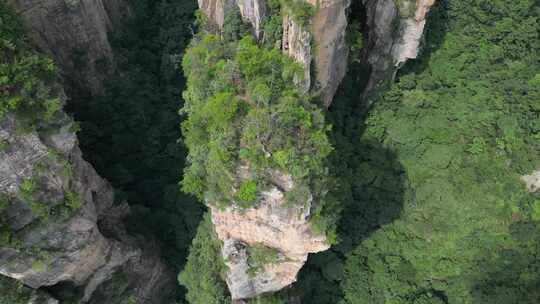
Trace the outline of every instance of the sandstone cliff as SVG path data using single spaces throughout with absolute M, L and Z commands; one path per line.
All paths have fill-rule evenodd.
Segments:
M 222 255 L 228 268 L 226 280 L 233 300 L 251 298 L 263 293 L 277 291 L 296 281 L 297 274 L 307 260 L 308 254 L 323 251 L 330 248 L 325 236 L 313 234 L 309 221 L 311 201 L 306 202 L 305 206 L 291 206 L 287 204 L 285 198 L 286 192 L 293 190 L 294 184 L 290 176 L 276 174 L 276 186 L 262 192 L 256 203 L 256 207 L 245 210 L 234 206 L 223 209 L 211 207 L 211 216 L 218 238 L 223 241 Z M 266 263 L 258 266 L 259 261 L 254 257 L 257 250 L 267 258 Z
M 311 43 L 312 39 L 312 34 L 305 25 L 300 24 L 288 15 L 283 15 L 283 28 L 282 47 L 282 51 L 291 58 L 292 58 L 301 65 L 304 71 L 303 79 L 297 81 L 297 85 L 301 88 L 303 92 L 308 92 L 311 87 L 311 68 L 310 70 L 313 55 Z
M 294 187 L 294 183 L 287 175 L 279 174 L 274 187 L 262 192 L 254 207 L 243 209 L 236 207 L 219 208 L 211 207 L 212 220 L 218 237 L 223 242 L 222 255 L 227 266 L 226 281 L 233 300 L 251 298 L 263 293 L 277 291 L 293 283 L 310 253 L 326 250 L 329 246 L 325 237 L 314 234 L 310 227 L 309 220 L 312 201 L 307 196 L 305 205 L 300 208 L 288 205 L 285 201 L 286 193 Z M 277 46 L 285 54 L 300 64 L 304 72 L 304 78 L 296 80 L 296 85 L 304 91 L 320 97 L 326 107 L 330 106 L 334 95 L 347 70 L 349 47 L 346 43 L 348 0 L 334 0 L 298 2 L 281 1 L 281 12 L 272 11 L 263 0 L 199 0 L 199 6 L 212 23 L 222 29 L 229 10 L 238 10 L 244 21 L 251 25 L 255 37 L 259 39 L 269 14 L 280 14 L 282 21 L 282 37 Z M 364 0 L 367 18 L 364 29 L 368 42 L 364 52 L 365 63 L 371 65 L 372 71 L 365 94 L 367 96 L 384 80 L 392 79 L 394 73 L 407 59 L 416 58 L 422 37 L 426 14 L 435 0 L 402 1 L 386 0 Z M 258 260 L 262 254 L 265 264 Z M 212 207 L 213 202 L 206 202 Z
M 346 11 L 349 5 L 349 0 L 327 0 L 323 1 L 311 0 L 307 2 L 314 8 L 314 14 L 307 23 L 303 24 L 286 13 L 283 13 L 283 34 L 281 45 L 283 52 L 301 64 L 304 69 L 304 79 L 298 84 L 306 91 L 312 90 L 314 94 L 320 95 L 325 105 L 329 106 L 338 87 L 346 72 L 348 48 L 345 43 L 345 32 L 347 24 Z M 261 38 L 263 24 L 268 14 L 267 3 L 263 0 L 198 0 L 199 6 L 208 18 L 221 28 L 223 25 L 226 9 L 239 9 L 243 19 L 247 23 L 251 24 L 256 38 Z
M 66 117 L 57 130 L 46 132 L 22 132 L 14 116 L 10 115 L 0 123 L 0 141 L 5 146 L 0 152 L 0 197 L 3 201 L 2 221 L 7 225 L 2 232 L 3 238 L 0 249 L 0 274 L 14 278 L 34 289 L 68 283 L 83 288 L 82 303 L 91 301 L 100 285 L 109 281 L 116 272 L 126 272 L 138 303 L 157 303 L 174 276 L 156 256 L 143 249 L 126 235 L 122 227 L 121 218 L 127 206 L 113 206 L 113 188 L 98 175 L 90 165 L 82 159 L 75 134 L 71 130 L 71 121 Z M 114 238 L 105 238 L 103 229 Z M 112 220 L 113 224 L 105 225 Z M 116 227 L 109 230 L 105 227 Z
M 32 289 L 46 289 L 54 296 L 58 291 L 80 292 L 81 303 L 109 303 L 113 299 L 131 298 L 138 303 L 159 303 L 174 287 L 174 276 L 160 258 L 153 245 L 143 245 L 127 234 L 122 220 L 129 211 L 127 204 L 114 204 L 113 189 L 83 158 L 79 149 L 73 121 L 62 110 L 52 107 L 53 116 L 44 121 L 37 121 L 30 127 L 20 112 L 2 113 L 0 120 L 0 274 L 16 279 Z M 106 33 L 112 28 L 111 18 L 124 14 L 122 1 L 9 1 L 21 14 L 29 26 L 31 37 L 41 49 L 50 54 L 61 68 L 65 80 L 76 81 L 95 92 L 99 91 L 104 73 L 96 68 L 102 58 L 112 62 L 112 53 Z M 67 98 L 61 85 L 55 80 L 38 84 L 46 93 L 50 86 L 54 99 L 60 100 L 59 106 L 64 105 Z M 84 67 L 77 66 L 78 49 L 85 49 Z M 50 102 L 42 93 L 33 95 L 37 104 Z M 41 301 L 37 296 L 32 303 L 57 303 L 52 297 Z M 111 290 L 110 285 L 123 286 L 121 290 Z M 11 91 L 7 89 L 11 94 L 21 88 L 15 86 Z M 45 119 L 38 115 L 37 120 Z M 118 276 L 122 282 L 118 285 Z
M 30 30 L 30 34 L 41 50 L 53 58 L 62 71 L 67 81 L 72 82 L 78 89 L 83 88 L 96 95 L 102 91 L 103 82 L 112 64 L 113 53 L 108 38 L 108 33 L 113 30 L 113 25 L 129 12 L 129 8 L 124 0 L 7 0 L 24 18 Z
M 365 51 L 366 61 L 371 67 L 371 72 L 368 83 L 364 91 L 363 96 L 369 104 L 373 102 L 371 95 L 381 85 L 394 78 L 397 70 L 404 65 L 407 60 L 417 58 L 421 46 L 427 15 L 431 7 L 435 4 L 435 0 L 405 0 L 401 1 L 391 0 L 362 0 L 365 6 L 367 19 L 366 24 L 367 30 L 366 34 L 368 41 Z
M 348 55 L 349 48 L 346 44 L 345 35 L 346 37 L 347 19 L 346 10 L 349 8 L 350 0 L 310 0 L 311 4 L 316 8 L 316 12 L 312 19 L 312 25 L 310 30 L 313 34 L 313 42 L 315 47 L 314 54 L 315 79 L 314 90 L 320 94 L 325 106 L 329 107 L 339 86 L 347 71 Z

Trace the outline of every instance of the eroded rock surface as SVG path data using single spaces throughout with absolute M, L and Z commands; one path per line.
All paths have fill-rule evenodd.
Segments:
M 331 0 L 319 1 L 311 0 L 312 4 L 318 9 L 312 19 L 311 31 L 313 34 L 314 45 L 316 46 L 313 56 L 316 70 L 314 88 L 320 94 L 323 101 L 327 108 L 331 104 L 334 96 L 347 71 L 348 55 L 348 47 L 345 40 L 347 24 L 347 20 L 346 11 L 350 4 L 350 0 Z
M 540 170 L 534 172 L 529 175 L 525 175 L 520 178 L 525 182 L 525 183 L 529 192 L 536 192 L 540 190 Z
M 97 221 L 106 220 L 115 208 L 112 187 L 100 177 L 82 157 L 75 134 L 70 129 L 71 123 L 67 116 L 59 128 L 52 132 L 29 132 L 21 130 L 14 116 L 9 115 L 0 122 L 0 140 L 3 144 L 0 154 L 0 197 L 7 206 L 2 212 L 2 221 L 7 223 L 11 241 L 0 244 L 0 274 L 14 278 L 35 289 L 69 281 L 84 290 L 82 302 L 90 301 L 96 289 L 117 271 L 127 272 L 132 277 L 136 298 L 141 299 L 141 303 L 158 303 L 161 293 L 165 294 L 169 285 L 173 283 L 174 274 L 170 273 L 157 256 L 143 249 L 133 240 L 126 237 L 114 239 L 104 237 Z M 122 231 L 123 227 L 122 221 L 116 221 L 115 226 Z
M 102 92 L 103 82 L 112 64 L 113 53 L 108 38 L 108 33 L 113 30 L 113 25 L 119 21 L 130 12 L 126 0 L 6 0 L 20 13 L 27 23 L 33 40 L 37 43 L 41 50 L 52 57 L 68 80 L 75 81 L 77 86 L 87 88 L 93 95 Z
M 366 88 L 364 92 L 364 97 L 368 99 L 368 103 L 374 102 L 369 97 L 379 86 L 394 78 L 396 72 L 407 60 L 417 58 L 421 47 L 426 19 L 429 10 L 434 5 L 436 0 L 407 0 L 399 1 L 400 6 L 396 5 L 396 0 L 364 0 L 366 9 L 368 34 L 367 32 L 368 41 L 366 62 L 371 66 L 372 71 Z
M 293 184 L 289 176 L 281 176 L 280 186 L 272 188 L 262 192 L 254 208 L 243 210 L 237 207 L 229 207 L 223 210 L 211 206 L 212 221 L 218 236 L 223 242 L 222 255 L 228 267 L 227 278 L 227 283 L 233 299 L 250 298 L 260 294 L 279 290 L 295 282 L 297 274 L 307 259 L 308 254 L 323 251 L 329 248 L 325 236 L 314 234 L 310 228 L 309 219 L 311 204 L 310 200 L 303 206 L 287 206 L 285 199 L 285 193 L 293 188 Z M 257 245 L 266 247 L 278 253 L 278 261 L 264 265 L 249 265 L 250 248 Z M 250 268 L 257 266 L 263 269 L 250 274 Z
M 329 106 L 338 87 L 346 72 L 348 51 L 345 41 L 345 37 L 347 22 L 346 11 L 350 3 L 350 0 L 328 0 L 322 1 L 310 0 L 308 1 L 315 9 L 315 14 L 307 24 L 301 24 L 286 14 L 283 15 L 283 33 L 281 44 L 283 52 L 300 63 L 304 70 L 304 79 L 298 81 L 298 85 L 305 93 L 311 89 L 322 97 L 325 105 Z M 198 0 L 199 6 L 208 18 L 219 27 L 223 26 L 226 10 L 238 8 L 245 22 L 251 24 L 256 39 L 262 38 L 263 21 L 267 14 L 267 4 L 265 0 Z
M 311 74 L 312 50 L 311 46 L 312 34 L 305 26 L 301 25 L 292 18 L 284 14 L 283 19 L 283 28 L 282 49 L 283 53 L 292 58 L 301 65 L 304 71 L 304 75 L 302 80 L 297 80 L 298 87 L 304 92 L 308 92 L 311 86 Z

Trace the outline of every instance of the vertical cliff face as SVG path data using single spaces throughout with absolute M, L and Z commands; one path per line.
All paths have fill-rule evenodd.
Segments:
M 325 106 L 330 106 L 335 93 L 346 72 L 348 51 L 345 41 L 347 22 L 346 11 L 350 4 L 349 0 L 328 0 L 322 1 L 312 0 L 307 2 L 314 8 L 314 12 L 309 21 L 302 24 L 286 13 L 283 18 L 283 37 L 282 48 L 283 52 L 301 64 L 305 72 L 304 80 L 300 85 L 307 91 L 311 89 L 313 93 L 320 96 Z
M 151 299 L 146 303 L 158 303 L 165 286 L 172 283 L 173 276 L 157 256 L 139 247 L 137 243 L 125 234 L 121 220 L 127 210 L 125 205 L 113 206 L 113 188 L 98 175 L 90 165 L 82 159 L 75 134 L 71 130 L 72 123 L 66 118 L 59 128 L 51 132 L 22 132 L 15 116 L 10 115 L 0 122 L 0 140 L 5 146 L 0 152 L 0 197 L 5 208 L 1 211 L 7 225 L 2 232 L 3 239 L 0 249 L 0 274 L 14 278 L 35 289 L 68 282 L 82 289 L 82 303 L 92 300 L 98 287 L 111 279 L 114 273 L 122 272 L 128 275 L 136 299 Z M 97 222 L 112 222 L 107 226 L 116 228 L 107 232 L 115 238 L 106 238 Z
M 122 220 L 130 210 L 126 203 L 114 204 L 113 188 L 82 158 L 75 132 L 77 126 L 61 109 L 67 98 L 50 62 L 47 67 L 30 65 L 31 72 L 16 70 L 21 75 L 29 74 L 34 77 L 31 85 L 17 83 L 17 77 L 8 74 L 3 85 L 8 99 L 12 97 L 30 110 L 8 109 L 0 114 L 0 274 L 13 278 L 32 288 L 49 290 L 52 295 L 66 290 L 76 292 L 82 303 L 109 303 L 114 299 L 131 298 L 139 303 L 157 303 L 173 289 L 175 276 L 162 261 L 153 246 L 141 244 L 127 234 Z M 28 26 L 30 36 L 43 51 L 51 55 L 66 78 L 94 92 L 100 92 L 102 78 L 107 73 L 98 69 L 100 59 L 112 61 L 112 52 L 106 35 L 114 23 L 111 19 L 123 15 L 125 7 L 121 1 L 30 1 L 8 1 L 22 16 Z M 40 57 L 26 44 L 23 36 L 9 37 L 10 30 L 21 31 L 17 28 L 6 28 L 4 23 L 1 32 L 17 47 L 9 48 L 1 47 L 2 54 L 7 54 L 0 61 L 8 66 L 17 65 L 13 58 Z M 111 285 L 117 286 L 118 277 L 122 277 L 122 290 L 112 290 Z M 59 303 L 50 298 L 37 303 Z M 79 59 L 80 49 L 85 51 Z M 28 91 L 20 93 L 22 86 Z M 48 69 L 46 74 L 40 69 Z
M 312 50 L 311 42 L 312 40 L 312 34 L 305 25 L 302 25 L 286 14 L 283 17 L 283 26 L 282 49 L 283 53 L 284 53 L 301 65 L 304 71 L 303 79 L 297 80 L 297 84 L 303 92 L 309 92 L 311 85 L 311 74 Z
M 249 22 L 252 26 L 253 32 L 254 30 L 254 35 L 257 39 L 261 39 L 262 35 L 262 25 L 263 21 L 266 16 L 266 4 L 264 0 L 237 0 L 236 3 L 238 7 L 243 18 Z
M 307 2 L 313 7 L 314 13 L 307 22 L 300 22 L 288 14 L 283 12 L 283 33 L 281 41 L 282 51 L 290 57 L 295 59 L 304 68 L 304 78 L 297 83 L 306 92 L 311 89 L 313 93 L 321 96 L 325 105 L 329 106 L 338 87 L 346 72 L 348 49 L 345 43 L 345 36 L 347 23 L 346 12 L 349 5 L 349 0 L 330 0 L 320 1 L 312 0 Z M 199 0 L 199 6 L 208 18 L 221 28 L 223 26 L 225 11 L 229 9 L 239 9 L 243 19 L 247 23 L 251 24 L 255 37 L 259 39 L 262 37 L 262 27 L 268 12 L 266 0 L 240 0 L 236 1 L 216 0 Z
M 435 4 L 435 0 L 405 0 L 401 1 L 389 0 L 364 0 L 366 11 L 367 20 L 366 20 L 368 43 L 365 50 L 366 54 L 366 61 L 371 67 L 372 71 L 366 88 L 363 94 L 369 104 L 374 101 L 369 97 L 377 88 L 381 84 L 393 79 L 395 73 L 407 60 L 417 58 L 420 48 L 427 16 L 430 8 Z
M 218 238 L 223 241 L 222 255 L 228 268 L 226 280 L 233 300 L 251 298 L 263 293 L 277 291 L 296 281 L 297 274 L 307 260 L 308 254 L 323 251 L 329 248 L 325 235 L 317 235 L 313 233 L 309 221 L 311 206 L 311 200 L 300 206 L 291 206 L 287 204 L 285 197 L 288 191 L 293 190 L 294 184 L 290 176 L 276 173 L 276 186 L 262 192 L 256 203 L 256 207 L 245 210 L 234 206 L 223 209 L 211 207 L 211 216 Z M 266 256 L 267 260 L 263 262 L 255 257 L 262 254 Z
M 330 0 L 318 1 L 312 0 L 312 5 L 316 8 L 316 12 L 312 19 L 311 33 L 313 33 L 315 78 L 314 90 L 320 94 L 325 106 L 329 107 L 338 87 L 346 73 L 348 60 L 348 47 L 345 40 L 347 24 L 347 18 L 346 11 L 350 4 L 350 0 Z
M 7 2 L 22 15 L 31 31 L 32 38 L 43 51 L 53 58 L 60 68 L 67 81 L 73 81 L 76 88 L 83 88 L 93 94 L 99 94 L 102 90 L 102 83 L 112 65 L 113 54 L 107 35 L 112 31 L 113 25 L 130 11 L 124 0 L 49 0 L 45 1 L 39 0 L 8 0 Z

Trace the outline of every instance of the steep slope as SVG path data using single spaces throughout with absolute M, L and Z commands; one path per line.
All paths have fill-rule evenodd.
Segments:
M 325 196 L 336 189 L 334 184 L 326 179 L 331 176 L 327 163 L 321 162 L 317 171 L 311 172 L 310 157 L 329 156 L 324 150 L 294 146 L 290 141 L 299 140 L 298 146 L 303 144 L 303 130 L 288 130 L 286 125 L 280 124 L 280 115 L 291 116 L 286 122 L 293 125 L 316 119 L 309 116 L 309 108 L 282 108 L 287 93 L 279 94 L 291 89 L 290 98 L 316 97 L 328 108 L 347 69 L 350 46 L 346 44 L 348 1 L 305 2 L 301 1 L 222 1 L 200 0 L 202 34 L 196 38 L 184 61 L 184 69 L 188 78 L 188 89 L 184 94 L 188 119 L 183 125 L 191 163 L 184 177 L 184 189 L 198 195 L 210 208 L 216 235 L 222 242 L 221 254 L 227 267 L 224 277 L 233 300 L 255 297 L 263 293 L 277 291 L 296 281 L 296 275 L 306 261 L 308 253 L 324 251 L 335 241 L 335 224 L 341 209 L 339 202 Z M 363 50 L 366 63 L 373 69 L 367 90 L 371 91 L 375 83 L 383 80 L 382 73 L 390 80 L 393 74 L 407 59 L 416 57 L 427 12 L 433 1 L 418 3 L 417 9 L 411 1 L 401 1 L 399 10 L 416 12 L 417 16 L 398 14 L 398 7 L 394 2 L 372 1 L 366 4 L 365 35 L 371 39 L 370 47 Z M 288 64 L 278 63 L 276 51 L 280 51 L 295 62 L 297 72 L 290 74 Z M 250 32 L 259 45 L 246 44 L 242 37 Z M 215 112 L 220 107 L 229 109 L 220 119 Z M 321 175 L 302 185 L 302 179 L 311 179 L 314 172 Z M 184 284 L 193 289 L 187 278 L 192 274 L 184 274 Z M 295 205 L 287 201 L 290 195 L 296 197 Z M 280 71 L 284 73 L 281 79 L 272 78 Z M 219 38 L 206 36 L 205 32 L 218 34 Z M 197 303 L 203 299 L 193 296 L 190 301 Z M 296 166 L 295 161 L 302 159 L 307 162 Z M 274 134 L 267 134 L 266 128 L 274 129 Z M 296 112 L 307 111 L 305 118 Z M 260 115 L 272 117 L 268 122 Z M 251 25 L 247 30 L 241 21 Z M 228 134 L 225 140 L 218 134 Z M 320 232 L 327 231 L 326 239 Z M 280 87 L 283 81 L 291 83 Z M 397 22 L 398 28 L 389 27 Z M 302 127 L 309 129 L 311 124 Z
M 331 150 L 326 134 L 328 128 L 321 111 L 309 98 L 296 87 L 294 80 L 301 79 L 303 69 L 276 49 L 259 47 L 249 35 L 239 40 L 225 41 L 204 29 L 193 41 L 184 58 L 183 64 L 188 83 L 184 96 L 186 103 L 183 110 L 189 115 L 182 125 L 186 144 L 190 151 L 183 181 L 184 190 L 195 194 L 211 208 L 211 218 L 220 239 L 224 243 L 221 250 L 228 268 L 225 278 L 233 300 L 253 297 L 265 292 L 276 291 L 292 283 L 308 254 L 328 248 L 335 222 L 334 218 L 325 215 L 332 202 L 328 193 L 332 186 L 326 173 L 328 165 L 326 159 Z
M 69 1 L 61 0 L 49 0 L 45 1 L 37 0 L 24 1 L 20 0 L 7 0 L 7 3 L 16 9 L 26 21 L 33 41 L 37 43 L 41 51 L 49 55 L 60 67 L 61 73 L 72 87 L 88 91 L 92 94 L 102 93 L 103 87 L 103 81 L 113 65 L 113 54 L 108 38 L 109 33 L 113 30 L 113 25 L 121 20 L 125 15 L 129 14 L 129 7 L 125 0 L 73 0 Z
M 375 100 L 378 87 L 384 89 L 393 80 L 398 69 L 402 67 L 408 59 L 416 59 L 420 51 L 427 15 L 431 7 L 435 4 L 436 0 L 399 0 L 363 0 L 365 7 L 367 20 L 365 20 L 367 42 L 364 50 L 366 63 L 370 65 L 371 69 L 369 79 L 363 93 L 363 97 L 369 105 Z
M 3 93 L 0 102 L 0 211 L 1 215 L 0 274 L 14 278 L 34 289 L 41 288 L 50 289 L 52 293 L 63 293 L 66 289 L 61 286 L 73 286 L 69 290 L 80 290 L 81 302 L 120 301 L 124 298 L 131 297 L 139 302 L 158 303 L 172 282 L 173 275 L 150 248 L 143 249 L 135 240 L 126 235 L 121 219 L 127 211 L 125 205 L 112 205 L 114 201 L 112 187 L 98 175 L 91 166 L 82 159 L 75 133 L 76 125 L 61 109 L 67 99 L 57 77 L 57 71 L 52 61 L 31 50 L 31 42 L 25 37 L 24 27 L 3 3 L 0 7 L 1 19 L 2 87 Z M 108 290 L 101 288 L 122 273 L 126 274 L 127 280 L 123 290 Z

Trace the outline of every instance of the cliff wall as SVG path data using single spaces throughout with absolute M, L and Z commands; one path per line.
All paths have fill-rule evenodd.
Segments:
M 0 151 L 0 196 L 7 206 L 2 215 L 7 225 L 2 233 L 5 238 L 0 247 L 0 274 L 16 279 L 33 289 L 44 288 L 68 282 L 83 289 L 82 302 L 86 303 L 91 300 L 97 288 L 111 279 L 115 272 L 127 273 L 136 298 L 141 299 L 141 303 L 159 303 L 160 293 L 167 293 L 162 288 L 173 282 L 174 274 L 168 272 L 167 268 L 154 253 L 143 249 L 125 233 L 121 219 L 127 211 L 127 205 L 114 206 L 113 188 L 96 173 L 92 167 L 84 160 L 78 147 L 76 136 L 68 119 L 60 128 L 53 132 L 20 132 L 15 116 L 9 116 L 0 123 L 0 141 L 6 147 Z M 107 231 L 111 238 L 104 237 L 102 223 L 108 223 L 114 230 Z
M 366 62 L 371 68 L 371 73 L 366 87 L 362 95 L 370 105 L 374 100 L 372 95 L 378 87 L 394 79 L 396 71 L 404 65 L 407 60 L 417 58 L 420 51 L 428 12 L 435 3 L 435 0 L 406 0 L 402 1 L 388 0 L 364 0 L 367 18 L 365 35 L 368 41 L 365 50 Z
M 44 52 L 55 60 L 68 84 L 80 89 L 88 90 L 92 94 L 98 94 L 102 92 L 103 87 L 102 83 L 113 65 L 113 55 L 108 36 L 115 24 L 130 12 L 126 0 L 7 0 L 8 4 L 15 8 L 25 21 L 29 28 L 32 39 L 39 47 Z
M 275 186 L 263 192 L 257 202 L 255 208 L 250 208 L 246 210 L 233 206 L 223 209 L 211 207 L 211 216 L 218 238 L 223 241 L 222 256 L 228 268 L 226 281 L 233 300 L 251 298 L 263 293 L 278 291 L 296 281 L 297 274 L 307 260 L 308 254 L 326 250 L 330 247 L 324 235 L 313 234 L 309 221 L 311 201 L 303 206 L 288 206 L 285 199 L 286 193 L 292 190 L 294 185 L 290 176 L 276 174 L 280 177 L 276 181 L 279 186 Z M 267 262 L 261 266 L 256 263 L 262 263 L 254 258 L 255 251 L 262 251 L 269 256 Z
M 34 64 L 39 57 L 21 36 L 10 37 L 10 28 L 1 27 L 1 32 L 15 47 L 2 47 L 2 52 L 7 56 L 0 61 L 7 66 L 17 67 L 14 78 L 9 72 L 3 85 L 8 99 L 17 101 L 15 108 L 3 107 L 0 117 L 0 274 L 17 280 L 30 288 L 49 290 L 54 297 L 56 292 L 77 292 L 81 303 L 108 303 L 115 299 L 130 298 L 139 303 L 159 303 L 174 287 L 176 277 L 162 261 L 155 245 L 142 244 L 127 234 L 122 220 L 130 210 L 126 203 L 114 204 L 114 190 L 82 157 L 76 134 L 77 126 L 62 110 L 67 98 L 52 64 Z M 107 31 L 113 28 L 112 18 L 120 18 L 124 8 L 121 1 L 95 1 L 10 1 L 26 22 L 30 31 L 29 36 L 38 47 L 52 56 L 66 80 L 76 81 L 96 92 L 100 90 L 102 73 L 95 66 L 102 57 L 112 63 L 112 53 L 107 37 Z M 87 54 L 85 67 L 77 71 L 76 49 L 84 48 Z M 114 290 L 109 286 L 118 284 L 118 277 L 122 278 L 123 291 Z M 23 65 L 12 58 L 18 58 L 27 64 Z M 3 15 L 10 12 L 2 10 Z M 78 102 L 72 98 L 69 102 Z

